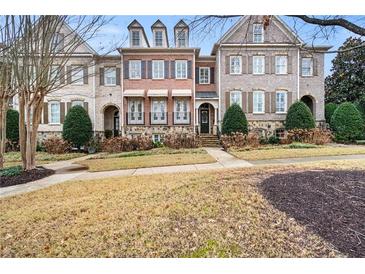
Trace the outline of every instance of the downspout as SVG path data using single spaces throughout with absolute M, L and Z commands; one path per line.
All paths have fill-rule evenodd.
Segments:
M 196 102 L 195 91 L 195 76 L 196 78 L 195 71 L 195 51 L 196 51 L 194 48 L 193 59 L 193 66 L 192 70 L 193 78 L 192 80 L 193 84 L 193 131 L 195 134 L 196 130 L 196 113 L 195 106 L 196 108 L 195 100 Z
M 122 136 L 124 136 L 125 135 L 124 130 L 124 91 L 123 87 L 124 81 L 124 72 L 123 59 L 123 55 L 121 51 L 121 90 L 122 94 L 121 101 L 122 99 L 121 106 L 121 111 L 120 115 L 121 123 Z
M 93 94 L 93 127 L 94 135 L 96 132 L 96 62 L 94 59 L 93 66 L 93 88 L 92 86 Z
M 297 101 L 301 100 L 300 99 L 300 71 L 300 50 L 298 47 L 297 56 Z
M 218 123 L 219 131 L 221 131 L 221 50 L 219 45 L 218 52 Z

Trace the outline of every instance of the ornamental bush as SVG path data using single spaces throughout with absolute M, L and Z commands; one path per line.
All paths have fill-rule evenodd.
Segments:
M 85 109 L 81 106 L 73 106 L 70 110 L 66 116 L 64 122 L 62 135 L 63 139 L 67 141 L 73 145 L 78 148 L 87 144 L 92 136 L 92 124 L 89 116 Z
M 193 133 L 167 133 L 169 134 L 165 134 L 163 144 L 168 147 L 171 148 L 175 149 L 190 148 L 198 148 L 202 146 L 201 140 L 199 136 Z
M 364 137 L 364 121 L 358 109 L 352 103 L 348 102 L 344 102 L 338 107 L 332 116 L 331 121 L 331 128 L 333 129 L 335 138 L 337 141 L 350 142 Z
M 101 145 L 103 151 L 111 153 L 116 153 L 129 151 L 140 150 L 148 150 L 153 148 L 153 144 L 151 136 L 141 135 L 137 136 L 133 136 L 132 138 L 129 138 L 125 136 L 121 136 L 113 137 L 108 139 L 104 139 Z
M 315 128 L 315 122 L 312 114 L 310 110 L 306 104 L 300 101 L 297 101 L 290 106 L 286 117 L 285 126 L 286 130 L 297 129 L 308 129 Z
M 337 108 L 337 104 L 333 103 L 327 103 L 325 106 L 325 118 L 327 123 L 330 124 L 331 118 L 333 114 Z
M 71 149 L 70 143 L 61 138 L 57 136 L 53 135 L 50 136 L 42 142 L 46 152 L 50 154 L 61 154 L 69 152 Z
M 249 133 L 248 132 L 248 125 L 246 117 L 241 107 L 237 104 L 232 104 L 227 110 L 223 118 L 222 131 L 223 134 L 230 134 L 238 132 L 245 134 Z
M 17 144 L 19 141 L 19 112 L 15 110 L 11 109 L 9 109 L 8 111 L 7 109 L 6 120 L 6 136 L 7 140 L 11 142 L 13 144 Z

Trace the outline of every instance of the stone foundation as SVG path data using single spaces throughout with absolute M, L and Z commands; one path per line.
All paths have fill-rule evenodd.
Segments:
M 259 134 L 263 137 L 265 137 L 267 138 L 273 135 L 275 135 L 275 130 L 284 128 L 284 126 L 283 121 L 248 121 L 248 125 L 249 131 L 257 132 Z
M 157 134 L 178 133 L 194 133 L 194 128 L 191 126 L 126 126 L 124 129 L 125 135 L 128 136 L 144 134 L 149 135 Z

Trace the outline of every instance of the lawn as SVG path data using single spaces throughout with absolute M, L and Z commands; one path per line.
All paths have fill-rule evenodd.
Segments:
M 250 161 L 259 160 L 264 160 L 286 158 L 296 158 L 305 157 L 326 156 L 346 155 L 359 154 L 365 154 L 365 146 L 351 146 L 345 147 L 325 146 L 305 145 L 295 144 L 291 146 L 290 145 L 274 146 L 264 146 L 260 148 L 247 150 L 248 149 L 241 149 L 243 150 L 231 148 L 228 152 L 238 158 Z
M 333 244 L 328 242 L 292 217 L 274 207 L 264 195 L 260 185 L 265 179 L 288 172 L 327 169 L 359 169 L 365 167 L 365 160 L 353 160 L 351 161 L 329 161 L 321 163 L 310 163 L 286 166 L 256 167 L 228 171 L 203 172 L 110 178 L 87 181 L 75 181 L 53 186 L 42 190 L 0 200 L 2 211 L 0 217 L 1 257 L 334 257 L 347 255 L 339 252 Z
M 36 155 L 36 160 L 37 164 L 47 164 L 52 162 L 68 160 L 80 157 L 87 155 L 83 153 L 73 153 L 55 154 L 51 154 L 44 152 L 37 152 Z M 13 166 L 17 165 L 21 165 L 21 156 L 20 152 L 7 152 L 9 153 L 5 153 L 5 167 Z
M 88 167 L 90 171 L 102 171 L 148 167 L 167 166 L 178 165 L 195 164 L 210 163 L 217 161 L 212 157 L 203 149 L 180 149 L 180 150 L 165 148 L 158 148 L 146 151 L 137 151 L 114 154 L 108 154 L 98 155 L 92 159 L 76 162 Z

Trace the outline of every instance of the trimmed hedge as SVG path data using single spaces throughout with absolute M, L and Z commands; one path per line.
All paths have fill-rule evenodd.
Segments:
M 312 114 L 309 108 L 304 102 L 298 101 L 297 101 L 290 106 L 286 117 L 285 126 L 286 130 L 297 129 L 308 129 L 315 128 L 315 122 Z
M 92 124 L 89 116 L 85 109 L 81 106 L 73 106 L 70 110 L 66 116 L 63 127 L 63 131 L 62 135 L 63 139 L 74 145 L 75 147 L 80 148 L 88 143 L 92 136 Z
M 360 113 L 356 107 L 352 103 L 348 102 L 344 102 L 338 107 L 332 116 L 331 121 L 331 128 L 333 129 L 335 138 L 338 141 L 351 142 L 362 138 L 364 134 L 364 121 Z
M 12 143 L 16 143 L 16 145 L 19 141 L 19 112 L 15 110 L 11 109 L 9 109 L 8 111 L 7 109 L 6 120 L 6 138 Z
M 228 108 L 223 118 L 222 131 L 223 134 L 230 134 L 238 132 L 245 134 L 249 133 L 248 132 L 248 123 L 245 115 L 241 108 L 238 104 L 234 104 Z
M 327 123 L 330 124 L 331 118 L 333 114 L 337 108 L 338 107 L 337 104 L 333 103 L 327 103 L 325 106 L 325 118 Z

